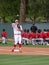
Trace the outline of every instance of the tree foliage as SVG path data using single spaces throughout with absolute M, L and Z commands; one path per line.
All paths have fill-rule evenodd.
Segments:
M 28 17 L 34 21 L 36 21 L 36 20 L 41 18 L 41 19 L 46 19 L 48 21 L 49 20 L 49 0 L 0 0 L 0 17 L 5 16 L 5 17 L 16 17 L 17 16 L 17 14 L 20 15 L 20 11 L 21 9 L 20 9 L 20 6 L 22 4 L 23 1 L 25 1 L 25 5 L 24 5 L 26 8 L 24 8 L 23 12 L 21 12 L 21 13 L 23 15 L 23 14 L 26 14 L 23 16 L 19 18 L 22 18 L 23 17 L 24 22 L 26 17 Z M 23 12 L 24 12 L 24 13 Z M 26 16 L 25 15 L 26 15 Z
M 28 15 L 32 17 L 34 17 L 34 19 L 35 19 L 39 17 L 43 17 L 45 19 L 49 20 L 49 0 L 28 0 Z
M 0 0 L 0 16 L 14 16 L 18 14 L 19 14 L 20 6 L 20 0 Z

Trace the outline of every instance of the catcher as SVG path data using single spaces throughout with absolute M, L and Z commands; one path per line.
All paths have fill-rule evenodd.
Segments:
M 12 23 L 13 30 L 14 34 L 14 46 L 12 50 L 13 53 L 14 51 L 14 50 L 16 47 L 17 43 L 20 43 L 18 44 L 19 48 L 19 51 L 22 52 L 22 48 L 21 50 L 22 46 L 22 43 L 21 42 L 22 38 L 21 38 L 22 26 L 19 24 L 19 20 L 15 20 L 15 23 Z

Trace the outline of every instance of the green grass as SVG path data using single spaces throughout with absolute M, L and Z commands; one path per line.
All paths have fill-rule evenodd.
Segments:
M 39 48 L 40 47 L 45 48 L 49 48 L 49 46 L 45 45 L 34 45 L 34 46 L 31 44 L 27 45 L 22 45 L 25 47 L 38 47 Z M 3 45 L 0 40 L 0 46 L 9 46 L 13 46 L 14 42 L 13 40 L 11 41 L 12 40 L 9 41 L 8 39 L 7 44 L 5 44 Z
M 35 47 L 41 48 L 39 47 L 44 48 L 49 48 L 49 45 L 35 45 L 30 44 L 26 45 L 23 45 L 23 47 L 34 47 L 37 48 Z M 3 45 L 0 40 L 0 46 L 13 46 L 14 45 L 14 41 L 12 40 L 8 41 L 10 40 L 7 40 L 7 44 L 5 44 Z
M 0 42 L 0 46 L 9 46 L 13 46 L 14 42 L 13 40 L 11 41 L 7 40 L 7 44 L 5 44 L 3 45 L 1 41 Z
M 7 54 L 3 55 L 5 54 L 0 54 L 0 65 L 49 65 L 49 55 L 5 55 Z M 31 45 L 22 45 L 25 47 L 37 47 L 41 48 L 39 47 L 45 48 L 49 48 L 49 46 L 45 45 L 45 46 L 40 45 L 36 45 L 34 46 L 30 44 Z M 0 46 L 13 46 L 14 41 L 7 41 L 7 44 L 3 45 L 0 41 Z
M 43 55 L 39 56 L 35 56 L 27 55 L 29 56 L 25 55 L 26 56 L 22 55 L 0 55 L 0 65 L 49 65 L 49 56 L 41 56 Z

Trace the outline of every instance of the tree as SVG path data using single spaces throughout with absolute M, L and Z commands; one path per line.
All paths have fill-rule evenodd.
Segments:
M 40 5 L 40 1 L 38 0 L 31 0 L 33 1 L 29 0 L 28 5 L 28 17 L 29 15 L 30 19 L 33 19 L 31 20 L 35 22 L 37 17 L 39 16 Z
M 30 18 L 30 15 L 34 22 L 35 22 L 37 18 L 41 17 L 47 20 L 48 22 L 49 18 L 49 0 L 29 0 L 28 5 L 28 14 L 27 14 Z
M 0 17 L 4 17 L 5 15 L 6 20 L 8 17 L 8 21 L 10 18 L 10 20 L 15 17 L 16 18 L 18 13 L 19 16 L 20 12 L 20 0 L 0 0 Z
M 26 14 L 26 0 L 21 0 L 20 9 L 20 22 L 25 22 Z

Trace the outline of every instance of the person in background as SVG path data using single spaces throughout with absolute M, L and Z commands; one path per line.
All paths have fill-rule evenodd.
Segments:
M 43 35 L 41 34 L 41 30 L 40 29 L 36 31 L 36 43 L 42 45 L 44 43 L 43 40 Z
M 26 34 L 27 30 L 25 28 L 22 34 L 22 43 L 25 44 L 26 44 Z
M 2 40 L 2 44 L 7 44 L 7 34 L 5 30 L 4 28 L 1 34 Z
M 29 44 L 30 37 L 29 36 L 29 29 L 26 30 L 26 28 L 22 34 L 22 42 L 27 45 Z
M 44 41 L 47 46 L 49 43 L 49 30 L 46 30 L 44 31 L 45 35 L 45 40 Z
M 38 29 L 36 25 L 35 27 L 35 24 L 33 24 L 30 29 L 30 31 L 36 33 L 37 29 Z
M 29 29 L 27 29 L 26 36 L 26 45 L 28 45 L 30 41 L 30 34 Z
M 42 36 L 43 40 L 42 46 L 43 45 L 47 44 L 45 42 L 47 36 L 46 31 L 41 31 L 40 35 Z

